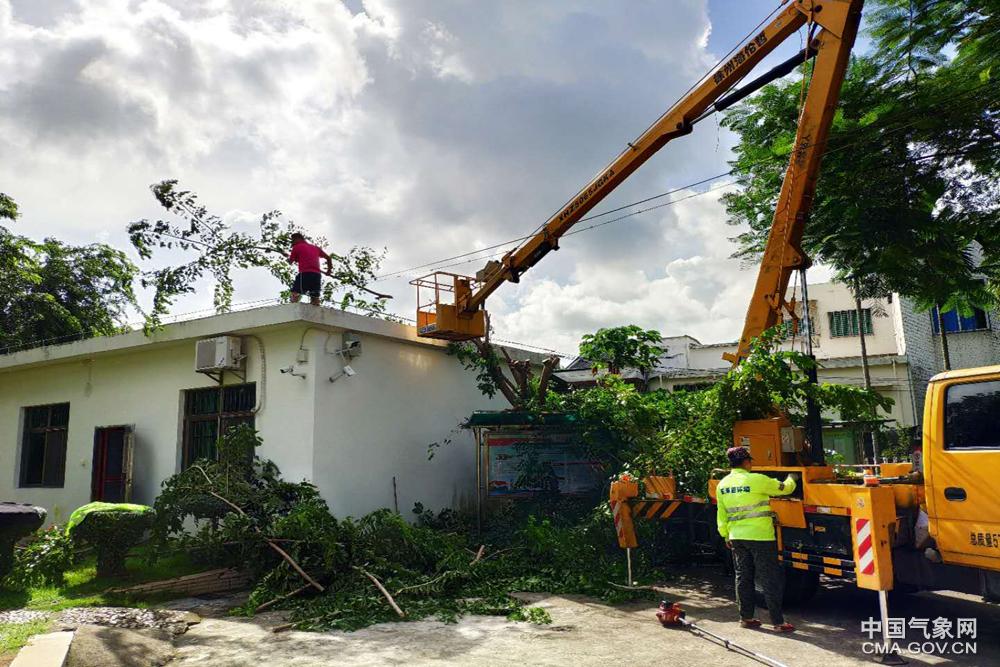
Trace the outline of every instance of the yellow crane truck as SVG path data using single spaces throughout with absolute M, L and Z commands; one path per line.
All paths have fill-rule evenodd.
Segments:
M 996 426 L 1000 408 L 1000 366 L 944 372 L 930 379 L 923 413 L 922 472 L 909 463 L 886 463 L 864 467 L 869 474 L 845 479 L 831 465 L 811 464 L 801 429 L 780 418 L 739 422 L 734 430 L 734 444 L 748 446 L 755 461 L 772 462 L 753 468 L 757 472 L 783 478 L 791 471 L 799 478 L 798 488 L 792 496 L 770 500 L 776 519 L 779 555 L 785 566 L 788 597 L 803 600 L 815 591 L 820 575 L 854 581 L 858 587 L 875 590 L 950 590 L 982 595 L 988 600 L 1000 601 L 1000 497 L 995 484 L 1000 468 L 1000 430 Z M 649 518 L 664 520 L 668 531 L 681 530 L 703 544 L 722 548 L 715 526 L 715 479 L 709 481 L 709 499 L 677 494 L 674 478 L 653 476 L 643 480 L 644 494 L 639 494 L 639 481 L 623 480 L 612 482 L 611 501 L 620 547 L 637 547 L 634 520 Z
M 923 470 L 915 470 L 910 463 L 873 465 L 862 481 L 842 479 L 824 460 L 818 410 L 811 405 L 806 434 L 783 418 L 738 422 L 734 432 L 734 444 L 749 446 L 756 462 L 768 462 L 754 470 L 783 477 L 791 471 L 801 479 L 794 496 L 771 501 L 777 520 L 780 553 L 789 575 L 788 592 L 806 595 L 822 574 L 856 580 L 858 587 L 887 591 L 897 584 L 915 588 L 972 591 L 1000 598 L 1000 497 L 994 480 L 1000 479 L 1000 430 L 994 427 L 1000 408 L 1000 366 L 940 374 L 929 383 L 923 423 Z M 861 17 L 863 0 L 786 0 L 681 98 L 521 244 L 471 277 L 441 271 L 416 279 L 418 336 L 463 342 L 487 335 L 486 298 L 506 282 L 518 282 L 523 274 L 559 245 L 560 238 L 630 175 L 670 141 L 691 133 L 699 121 L 728 107 L 810 59 L 815 59 L 799 114 L 797 132 L 737 350 L 725 358 L 735 364 L 747 356 L 753 339 L 788 316 L 797 321 L 795 305 L 785 300 L 790 278 L 810 265 L 800 243 L 813 200 L 822 157 Z M 611 504 L 621 547 L 636 546 L 635 519 L 659 519 L 716 540 L 713 500 L 677 494 L 672 477 L 650 477 L 643 480 L 644 494 L 640 495 L 640 481 L 620 480 L 611 485 Z M 741 83 L 766 56 L 800 29 L 806 31 L 805 49 L 745 85 Z M 810 342 L 808 308 L 804 308 L 804 338 Z

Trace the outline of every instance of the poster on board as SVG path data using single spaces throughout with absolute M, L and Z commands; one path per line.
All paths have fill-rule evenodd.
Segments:
M 509 432 L 488 432 L 484 438 L 488 454 L 487 496 L 524 497 L 539 493 L 579 494 L 592 492 L 601 486 L 602 474 L 598 463 L 581 457 L 578 444 L 579 434 L 538 432 L 513 433 Z

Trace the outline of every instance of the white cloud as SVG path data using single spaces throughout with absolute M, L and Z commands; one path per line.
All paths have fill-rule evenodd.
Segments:
M 679 96 L 716 59 L 705 49 L 710 28 L 704 0 L 635 1 L 626 10 L 603 1 L 470 3 L 423 0 L 202 0 L 101 0 L 37 3 L 30 0 L 0 0 L 0 182 L 22 205 L 21 230 L 81 242 L 100 239 L 127 246 L 123 228 L 133 218 L 162 216 L 146 187 L 162 178 L 178 178 L 217 213 L 240 223 L 276 207 L 341 248 L 357 244 L 389 247 L 386 269 L 403 268 L 520 236 L 540 223 Z M 631 322 L 713 341 L 737 336 L 751 276 L 727 258 L 732 250 L 716 195 L 707 195 L 574 237 L 515 285 L 505 286 L 489 301 L 500 336 L 572 350 L 580 334 L 600 326 Z M 731 138 L 710 121 L 663 151 L 604 203 L 605 209 L 724 171 Z M 237 280 L 237 301 L 277 294 L 280 286 L 257 274 Z M 414 299 L 404 278 L 379 285 L 398 295 L 394 307 L 408 315 Z M 208 289 L 179 305 L 178 311 L 206 307 Z
M 756 272 L 741 269 L 739 261 L 729 258 L 732 248 L 726 240 L 735 229 L 725 224 L 725 214 L 716 192 L 680 201 L 663 215 L 665 243 L 660 248 L 665 251 L 662 262 L 636 266 L 630 269 L 605 267 L 598 262 L 579 268 L 569 282 L 546 280 L 521 283 L 515 307 L 506 302 L 504 312 L 494 311 L 493 320 L 498 329 L 514 340 L 526 340 L 535 329 L 544 332 L 537 343 L 565 353 L 575 352 L 580 336 L 601 327 L 633 324 L 657 329 L 665 335 L 689 334 L 707 343 L 738 338 Z M 683 239 L 683 254 L 678 255 L 669 248 L 669 238 Z M 694 193 L 678 193 L 678 199 Z

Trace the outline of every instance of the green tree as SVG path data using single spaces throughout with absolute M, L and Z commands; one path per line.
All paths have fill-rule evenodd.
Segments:
M 809 256 L 834 266 L 843 282 L 856 283 L 861 299 L 895 291 L 914 298 L 926 309 L 937 304 L 967 312 L 974 306 L 988 307 L 995 303 L 1000 277 L 1000 195 L 996 184 L 1000 163 L 1000 95 L 991 74 L 996 60 L 998 4 L 993 0 L 877 0 L 870 24 L 876 46 L 870 55 L 853 59 L 843 88 L 803 245 Z M 738 256 L 755 260 L 763 248 L 795 135 L 801 81 L 772 84 L 726 115 L 723 123 L 740 135 L 733 167 L 744 187 L 724 197 L 731 223 L 748 225 L 749 231 L 738 236 Z M 982 262 L 976 262 L 976 251 L 981 250 Z M 954 58 L 940 55 L 954 50 Z
M 660 332 L 653 330 L 644 330 L 636 324 L 616 327 L 599 329 L 596 333 L 583 335 L 579 348 L 580 356 L 589 361 L 595 373 L 602 368 L 613 374 L 619 374 L 625 369 L 632 368 L 640 371 L 644 376 L 655 367 L 657 361 L 663 350 L 660 345 L 662 338 Z
M 50 341 L 65 340 L 120 333 L 130 307 L 136 306 L 132 285 L 138 270 L 123 253 L 105 244 L 73 246 L 52 238 L 37 242 L 0 227 L 0 349 L 9 349 Z M 7 195 L 0 195 L 0 217 L 16 218 L 17 205 Z
M 233 303 L 233 269 L 264 268 L 285 287 L 285 295 L 295 273 L 286 260 L 291 244 L 291 233 L 304 231 L 291 222 L 282 220 L 280 211 L 269 211 L 261 216 L 256 234 L 235 230 L 201 204 L 193 192 L 177 188 L 177 180 L 166 180 L 151 186 L 152 193 L 163 208 L 175 217 L 176 221 L 142 219 L 129 224 L 127 229 L 133 245 L 143 259 L 151 260 L 156 250 L 180 250 L 192 259 L 142 272 L 141 285 L 153 290 L 152 308 L 146 313 L 147 329 L 157 327 L 178 296 L 194 292 L 198 281 L 209 276 L 214 282 L 214 305 L 219 312 L 227 312 Z M 321 295 L 322 302 L 342 308 L 354 307 L 367 314 L 380 315 L 385 314 L 385 302 L 388 297 L 366 287 L 376 276 L 383 254 L 366 247 L 355 246 L 343 255 L 332 255 L 335 268 Z M 313 242 L 330 251 L 327 240 L 313 236 Z
M 17 206 L 13 199 L 0 191 L 0 218 L 4 218 L 14 220 L 18 214 Z
M 699 392 L 669 392 L 661 390 L 644 393 L 613 375 L 600 379 L 596 386 L 563 394 L 549 394 L 546 409 L 571 413 L 580 417 L 589 456 L 604 463 L 607 471 L 617 474 L 628 472 L 639 478 L 651 473 L 673 472 L 683 488 L 693 493 L 704 493 L 711 469 L 725 465 L 725 449 L 731 445 L 733 425 L 737 420 L 786 415 L 795 424 L 804 424 L 808 399 L 812 399 L 824 410 L 848 420 L 873 420 L 880 410 L 889 411 L 893 401 L 872 391 L 845 385 L 811 384 L 805 372 L 817 363 L 802 353 L 779 350 L 780 338 L 776 330 L 770 330 L 755 341 L 750 356 L 710 388 Z

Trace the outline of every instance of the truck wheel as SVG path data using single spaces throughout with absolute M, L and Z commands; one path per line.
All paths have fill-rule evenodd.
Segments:
M 803 604 L 811 599 L 816 593 L 819 587 L 819 573 L 794 569 L 785 569 L 785 584 L 783 601 L 785 605 L 793 606 Z
M 812 598 L 819 588 L 819 573 L 794 569 L 785 569 L 785 582 L 783 600 L 783 606 L 792 607 L 803 604 Z M 763 590 L 755 581 L 755 589 L 757 605 L 761 607 L 766 607 Z

